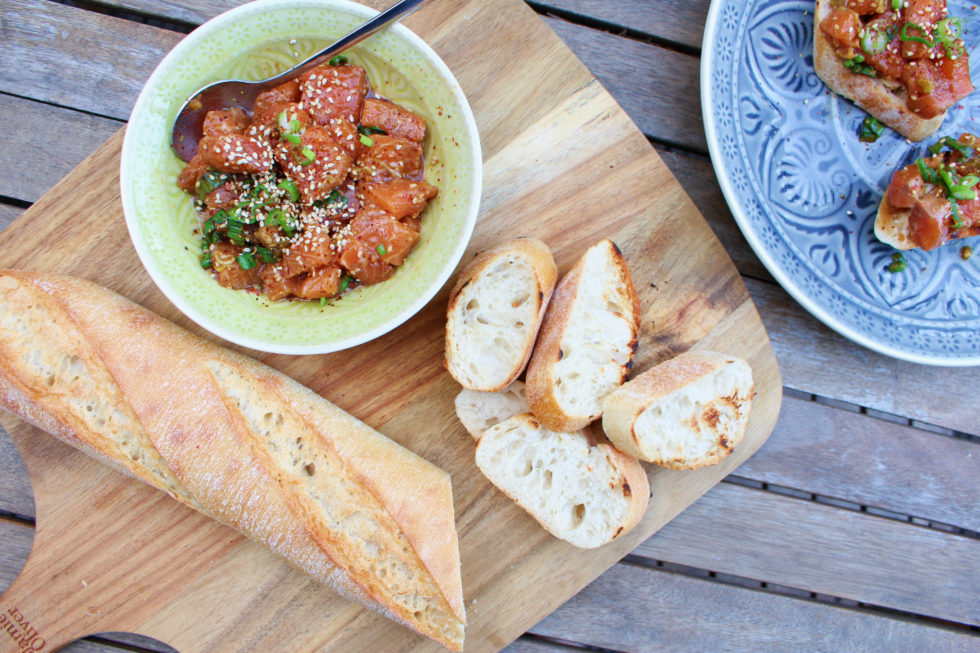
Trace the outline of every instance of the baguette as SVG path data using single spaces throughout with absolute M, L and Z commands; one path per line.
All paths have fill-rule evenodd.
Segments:
M 455 400 L 455 408 L 458 419 L 474 439 L 478 440 L 487 429 L 506 419 L 530 410 L 526 399 L 525 384 L 519 381 L 515 381 L 505 389 L 495 392 L 485 392 L 463 389 L 459 392 Z
M 626 453 L 671 469 L 693 469 L 716 463 L 731 453 L 744 436 L 754 390 L 750 366 L 741 359 L 709 351 L 690 351 L 664 362 L 631 380 L 604 399 L 602 424 L 604 432 L 613 444 Z
M 478 255 L 462 272 L 450 296 L 447 312 L 445 366 L 453 377 L 465 388 L 483 391 L 502 390 L 522 373 L 529 359 L 542 318 L 550 300 L 557 276 L 556 267 L 549 248 L 541 241 L 529 238 L 520 238 L 496 246 Z
M 260 542 L 321 583 L 453 649 L 461 651 L 465 621 L 450 479 L 448 474 L 395 443 L 291 379 L 251 359 L 202 340 L 104 288 L 69 277 L 0 270 L 0 404 L 27 421 Z
M 623 454 L 607 442 L 598 440 L 587 428 L 574 433 L 555 432 L 543 427 L 533 414 L 527 412 L 509 418 L 486 430 L 478 442 L 475 457 L 477 465 L 490 481 L 531 515 L 551 534 L 580 548 L 594 548 L 605 544 L 630 531 L 644 515 L 650 497 L 649 481 L 644 470 L 637 460 Z
M 527 400 L 532 411 L 545 427 L 552 430 L 570 432 L 579 430 L 600 416 L 602 398 L 624 382 L 638 343 L 640 311 L 638 298 L 629 271 L 620 251 L 612 241 L 605 239 L 590 247 L 558 284 L 547 312 L 527 371 L 526 382 Z

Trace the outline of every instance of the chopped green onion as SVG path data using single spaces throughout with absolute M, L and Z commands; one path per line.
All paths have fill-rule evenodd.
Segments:
M 252 253 L 247 251 L 241 253 L 236 259 L 238 263 L 242 270 L 248 270 L 253 268 L 256 266 L 256 262 Z
M 211 259 L 211 253 L 210 249 L 206 248 L 202 252 L 199 260 L 201 265 L 204 269 L 210 268 L 212 264 Z
M 960 184 L 965 186 L 968 188 L 972 188 L 977 185 L 980 181 L 980 177 L 976 175 L 968 175 L 960 178 Z
M 387 254 L 387 250 L 383 244 L 379 244 L 376 249 L 379 255 L 383 257 Z
M 957 17 L 951 17 L 940 21 L 937 23 L 933 33 L 934 38 L 939 42 L 945 44 L 951 43 L 961 37 L 963 24 L 961 19 Z M 950 26 L 956 27 L 954 33 L 950 28 Z
M 364 146 L 369 147 L 373 146 L 373 140 L 369 136 L 365 135 L 362 134 L 360 137 L 360 141 Z
M 925 34 L 926 32 L 922 27 L 915 23 L 907 22 L 902 27 L 900 34 L 900 39 L 905 42 L 915 42 L 923 44 L 931 48 L 934 44 L 929 39 L 922 36 L 908 35 L 908 28 L 912 27 L 918 30 L 920 34 Z
M 955 229 L 959 229 L 964 226 L 956 198 L 952 197 L 950 199 L 953 218 L 954 218 L 954 222 L 952 226 Z
M 899 252 L 897 252 L 892 255 L 892 262 L 888 265 L 887 270 L 892 273 L 896 273 L 901 272 L 907 269 L 907 263 L 903 255 Z
M 314 206 L 321 208 L 328 208 L 333 204 L 340 205 L 336 208 L 344 208 L 348 203 L 348 198 L 337 190 L 334 188 L 326 198 L 314 202 Z
M 326 305 L 327 299 L 326 297 L 321 297 L 320 300 L 320 306 L 322 307 Z
M 299 161 L 300 165 L 308 165 L 314 161 L 316 157 L 315 152 L 309 147 L 307 146 L 302 148 L 300 152 L 305 158 L 305 160 Z
M 262 246 L 257 246 L 255 249 L 255 253 L 261 258 L 263 262 L 268 263 L 272 263 L 276 262 L 277 258 L 275 252 L 269 249 Z
M 844 66 L 854 72 L 871 77 L 876 77 L 877 75 L 875 70 L 868 65 L 864 64 L 865 58 L 862 54 L 857 54 L 852 58 L 844 61 Z
M 891 6 L 893 10 L 899 10 L 901 7 L 903 0 L 891 0 Z
M 298 134 L 292 133 L 283 133 L 282 136 L 283 139 L 293 144 L 297 144 L 297 145 L 301 143 L 301 138 Z
M 282 132 L 288 131 L 288 119 L 287 112 L 284 108 L 278 115 L 277 118 L 277 122 L 279 127 Z
M 952 198 L 956 200 L 977 200 L 977 193 L 976 189 L 970 187 L 962 184 L 957 184 L 949 187 L 949 193 Z
M 885 127 L 880 121 L 869 115 L 864 118 L 861 125 L 861 130 L 859 138 L 861 142 L 867 142 L 871 143 L 876 142 L 878 138 L 884 134 Z
M 347 57 L 343 55 L 337 55 L 328 60 L 328 65 L 333 66 L 343 65 L 348 63 Z
M 340 279 L 339 293 L 343 293 L 348 287 L 351 280 L 350 276 L 345 275 Z
M 941 167 L 938 171 L 939 180 L 948 191 L 954 184 L 952 177 L 949 171 Z
M 227 174 L 216 170 L 209 170 L 197 180 L 195 188 L 198 198 L 203 201 L 207 195 L 224 184 L 229 178 Z
M 922 178 L 926 183 L 936 184 L 936 179 L 935 170 L 925 164 L 924 159 L 920 158 L 915 161 Z
M 300 198 L 300 194 L 294 183 L 289 178 L 285 178 L 277 184 L 279 188 L 288 192 L 290 201 L 295 202 Z
M 370 136 L 374 134 L 381 134 L 386 135 L 386 132 L 382 129 L 378 127 L 365 125 L 361 125 L 357 127 L 359 133 L 365 135 Z
M 889 41 L 885 32 L 879 29 L 873 29 L 865 28 L 861 34 L 861 45 L 863 50 L 869 54 L 879 54 L 885 50 Z

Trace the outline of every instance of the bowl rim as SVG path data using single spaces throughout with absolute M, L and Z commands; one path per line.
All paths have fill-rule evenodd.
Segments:
M 439 74 L 452 82 L 451 91 L 458 101 L 465 130 L 469 136 L 469 160 L 472 166 L 472 181 L 468 192 L 471 199 L 460 236 L 444 267 L 414 301 L 398 313 L 372 328 L 349 337 L 321 344 L 299 345 L 280 344 L 234 332 L 192 306 L 169 284 L 164 271 L 153 259 L 146 245 L 135 236 L 137 211 L 131 188 L 131 179 L 125 163 L 132 157 L 133 140 L 128 138 L 129 130 L 124 135 L 120 159 L 120 193 L 126 225 L 132 243 L 143 266 L 156 286 L 178 310 L 207 331 L 229 342 L 263 352 L 295 355 L 332 353 L 364 344 L 393 330 L 418 313 L 445 285 L 461 260 L 469 244 L 477 221 L 482 191 L 483 165 L 482 150 L 475 118 L 459 82 L 439 55 L 420 37 L 399 22 L 386 26 L 421 53 Z M 361 14 L 366 20 L 380 12 L 350 0 L 255 0 L 223 12 L 203 23 L 182 39 L 156 66 L 136 100 L 127 125 L 148 110 L 149 95 L 145 91 L 167 66 L 180 58 L 201 39 L 232 25 L 240 15 L 258 11 L 269 12 L 285 9 L 309 7 L 338 8 Z

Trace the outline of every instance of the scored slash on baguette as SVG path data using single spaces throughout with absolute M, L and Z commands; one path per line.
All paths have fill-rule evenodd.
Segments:
M 601 399 L 625 381 L 638 341 L 640 313 L 639 300 L 623 255 L 612 241 L 604 239 L 589 248 L 557 285 L 540 331 L 526 376 L 527 399 L 532 411 L 546 428 L 558 431 L 575 431 L 584 427 L 601 415 Z
M 693 469 L 716 463 L 729 455 L 744 436 L 754 392 L 751 369 L 744 360 L 714 352 L 700 350 L 687 352 L 660 364 L 633 379 L 605 398 L 602 422 L 604 432 L 611 442 L 622 451 L 649 462 L 673 469 Z
M 572 433 L 549 431 L 530 412 L 517 415 L 496 424 L 482 433 L 476 451 L 476 464 L 489 480 L 533 517 L 551 534 L 581 548 L 594 548 L 605 544 L 630 531 L 644 515 L 650 496 L 650 486 L 645 471 L 635 458 L 624 455 L 606 442 L 598 442 L 588 429 Z
M 899 84 L 892 90 L 879 79 L 856 73 L 844 66 L 844 59 L 838 56 L 832 44 L 820 29 L 820 24 L 832 9 L 831 0 L 817 0 L 814 15 L 814 70 L 830 90 L 850 100 L 884 124 L 912 141 L 920 141 L 935 133 L 940 127 L 946 116 L 946 111 L 930 119 L 921 118 L 907 107 L 907 90 Z
M 0 405 L 62 440 L 145 481 L 260 542 L 321 583 L 453 649 L 461 651 L 465 621 L 450 477 L 447 473 L 410 452 L 291 379 L 255 361 L 202 340 L 104 288 L 71 277 L 0 271 Z
M 483 391 L 495 391 L 504 388 L 522 373 L 529 358 L 543 317 L 554 288 L 557 272 L 550 249 L 540 239 L 520 238 L 501 244 L 479 254 L 462 272 L 450 296 L 447 314 L 445 365 L 449 372 L 463 387 Z

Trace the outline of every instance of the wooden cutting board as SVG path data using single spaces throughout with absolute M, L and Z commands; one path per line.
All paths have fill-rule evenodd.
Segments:
M 453 399 L 459 388 L 441 366 L 446 288 L 417 316 L 385 337 L 354 349 L 329 355 L 294 357 L 246 352 L 293 377 L 452 474 L 468 621 L 466 651 L 499 650 L 569 598 L 734 469 L 763 443 L 778 418 L 782 382 L 765 330 L 738 273 L 698 211 L 638 129 L 568 49 L 521 0 L 436 0 L 408 22 L 450 64 L 474 108 L 486 160 L 480 219 L 464 262 L 481 249 L 518 234 L 540 238 L 551 246 L 562 273 L 598 238 L 612 237 L 624 252 L 640 295 L 644 321 L 634 372 L 693 347 L 711 348 L 746 358 L 753 368 L 757 392 L 747 436 L 727 461 L 692 473 L 649 468 L 653 496 L 645 519 L 630 535 L 597 550 L 582 551 L 553 538 L 484 479 L 473 463 L 473 442 L 454 418 Z M 33 548 L 24 572 L 0 600 L 0 651 L 22 651 L 12 636 L 25 636 L 34 650 L 54 650 L 74 638 L 103 631 L 139 631 L 188 653 L 234 651 L 433 651 L 441 647 L 331 594 L 242 536 L 176 503 L 160 492 L 118 474 L 6 414 L 1 418 L 25 459 L 36 497 L 37 525 Z M 128 239 L 118 193 L 119 132 L 0 235 L 0 266 L 72 274 L 98 282 L 213 341 L 160 294 L 144 271 Z

